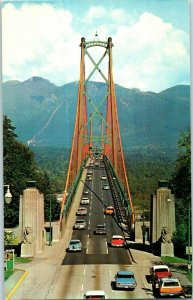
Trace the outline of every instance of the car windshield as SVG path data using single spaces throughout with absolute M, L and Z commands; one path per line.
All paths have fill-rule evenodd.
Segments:
M 112 238 L 113 241 L 122 241 L 124 239 L 122 238 Z
M 97 228 L 105 228 L 105 225 L 97 225 Z
M 86 221 L 82 220 L 77 220 L 76 223 L 84 223 Z

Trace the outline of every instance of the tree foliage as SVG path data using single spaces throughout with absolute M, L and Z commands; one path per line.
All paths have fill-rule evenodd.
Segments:
M 170 182 L 173 192 L 175 196 L 176 216 L 176 231 L 174 241 L 177 246 L 176 248 L 182 253 L 185 254 L 185 246 L 188 246 L 190 242 L 192 233 L 191 232 L 191 189 L 191 136 L 190 131 L 181 134 L 178 145 L 178 156 L 176 162 L 174 171 L 172 175 L 172 178 Z
M 55 190 L 54 186 L 49 181 L 48 177 L 37 165 L 35 161 L 33 152 L 27 147 L 21 143 L 17 140 L 17 136 L 14 132 L 15 128 L 12 124 L 11 120 L 6 116 L 3 117 L 3 164 L 4 168 L 3 172 L 4 180 L 4 185 L 10 185 L 11 192 L 13 197 L 11 204 L 4 204 L 4 227 L 14 227 L 18 225 L 19 221 L 19 198 L 26 186 L 27 181 L 32 180 L 37 181 L 37 188 L 45 195 L 53 193 Z M 48 208 L 49 204 L 49 200 L 45 199 L 45 220 L 49 220 Z M 55 203 L 57 203 L 56 199 L 53 199 L 56 207 L 54 219 L 59 213 L 59 205 Z M 6 193 L 6 186 L 4 191 Z

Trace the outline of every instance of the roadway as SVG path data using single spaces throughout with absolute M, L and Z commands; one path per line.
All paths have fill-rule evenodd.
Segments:
M 101 199 L 104 204 L 108 206 L 113 204 L 110 190 L 103 190 L 102 187 L 106 180 L 101 180 L 102 175 L 106 173 L 103 167 L 95 167 L 93 170 L 92 181 L 85 181 L 86 173 L 86 169 L 83 173 L 83 180 L 95 193 L 89 192 L 90 205 L 85 205 L 88 210 L 87 216 L 77 218 L 85 218 L 87 224 L 85 230 L 73 230 L 73 226 L 76 218 L 76 211 L 80 205 L 80 201 L 83 191 L 86 187 L 81 182 L 78 188 L 67 219 L 64 225 L 64 231 L 63 236 L 60 242 L 46 247 L 46 251 L 41 255 L 36 258 L 30 263 L 25 265 L 28 274 L 25 279 L 13 294 L 11 299 L 31 299 L 83 299 L 84 293 L 88 290 L 93 290 L 100 289 L 105 291 L 108 299 L 147 299 L 154 298 L 151 289 L 151 285 L 147 283 L 145 276 L 149 270 L 149 259 L 139 256 L 140 264 L 132 263 L 128 249 L 124 248 L 120 249 L 109 247 L 108 243 L 112 235 L 117 234 L 122 234 L 119 227 L 111 215 L 104 215 L 103 210 L 103 206 L 98 197 Z M 122 290 L 115 290 L 113 284 L 115 273 L 120 270 L 130 270 L 134 272 L 137 282 L 137 287 L 134 291 Z M 66 250 L 69 240 L 76 238 L 81 240 L 84 249 L 79 253 L 67 253 Z M 94 235 L 94 231 L 97 224 L 103 224 L 106 223 L 106 235 Z
M 103 202 L 106 206 L 113 205 L 111 190 L 103 190 L 103 184 L 108 182 L 108 180 L 101 180 L 102 175 L 107 175 L 103 166 L 93 167 L 92 181 L 85 181 L 86 186 L 84 186 L 83 190 L 90 188 L 88 197 L 90 200 L 90 205 L 81 205 L 87 208 L 88 212 L 86 216 L 77 217 L 86 220 L 86 230 L 73 230 L 72 233 L 71 239 L 80 239 L 82 243 L 82 251 L 77 253 L 65 253 L 61 267 L 58 271 L 57 278 L 52 285 L 52 288 L 47 296 L 47 299 L 53 299 L 54 297 L 60 299 L 83 299 L 84 293 L 88 290 L 104 290 L 106 293 L 109 299 L 128 299 L 139 298 L 143 299 L 148 298 L 153 298 L 153 296 L 147 295 L 146 291 L 142 289 L 143 285 L 140 274 L 135 274 L 138 282 L 138 286 L 134 291 L 122 290 L 115 290 L 113 282 L 116 272 L 120 270 L 133 270 L 133 268 L 129 252 L 126 248 L 113 248 L 109 246 L 109 242 L 112 235 L 119 234 L 123 235 L 118 225 L 112 216 L 103 214 Z M 106 224 L 106 235 L 95 235 L 94 232 L 97 224 Z M 76 220 L 76 212 L 74 209 L 73 214 L 73 220 Z M 90 189 L 94 192 L 93 194 Z

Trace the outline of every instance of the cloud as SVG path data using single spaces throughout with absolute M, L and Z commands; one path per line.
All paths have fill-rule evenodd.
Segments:
M 134 20 L 124 9 L 117 9 L 109 8 L 108 12 L 104 6 L 94 6 L 89 8 L 81 17 L 72 13 L 69 9 L 59 8 L 49 4 L 36 4 L 32 3 L 24 4 L 18 8 L 9 3 L 4 5 L 2 12 L 3 64 L 3 76 L 4 80 L 11 79 L 24 80 L 35 75 L 43 77 L 58 85 L 79 79 L 80 53 L 80 48 L 79 46 L 81 37 L 84 35 L 87 41 L 93 39 L 97 29 L 100 40 L 107 40 L 110 35 L 113 39 L 113 66 L 115 83 L 119 84 L 126 87 L 134 87 L 145 90 L 159 91 L 179 83 L 189 83 L 189 36 L 183 31 L 176 28 L 170 23 L 166 23 L 163 19 L 148 12 L 143 13 Z M 93 67 L 93 63 L 89 64 L 88 73 Z M 96 77 L 100 81 L 103 79 Z M 99 53 L 96 62 L 100 56 Z
M 115 75 L 115 81 L 127 87 L 136 87 L 145 90 L 150 90 L 159 91 L 175 84 L 184 83 L 189 83 L 189 39 L 186 33 L 173 27 L 172 24 L 166 23 L 159 17 L 149 13 L 144 12 L 136 23 L 129 27 L 122 26 L 118 29 L 114 38 L 114 44 L 118 46 L 114 50 L 114 62 L 119 61 L 119 66 L 114 65 Z
M 34 75 L 49 77 L 49 79 L 60 84 L 69 79 L 72 81 L 73 67 L 69 75 L 70 62 L 71 60 L 79 66 L 79 50 L 78 43 L 80 39 L 79 35 L 72 29 L 72 16 L 69 11 L 57 9 L 47 4 L 32 5 L 23 5 L 18 9 L 11 4 L 8 4 L 3 8 L 2 19 L 3 57 L 3 76 L 22 80 Z M 77 69 L 77 77 L 79 73 Z
M 86 13 L 84 17 L 84 20 L 82 20 L 86 23 L 90 23 L 94 21 L 96 21 L 96 19 L 98 19 L 102 18 L 106 16 L 108 12 L 106 10 L 103 6 L 91 6 Z

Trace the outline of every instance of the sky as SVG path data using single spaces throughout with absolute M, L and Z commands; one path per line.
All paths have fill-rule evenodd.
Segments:
M 86 41 L 91 41 L 97 38 L 102 41 L 107 41 L 108 37 L 112 37 L 113 45 L 113 75 L 115 83 L 127 88 L 135 88 L 145 91 L 159 92 L 170 87 L 180 84 L 190 84 L 190 13 L 189 0 L 70 0 L 61 1 L 3 1 L 2 6 L 2 69 L 3 81 L 12 80 L 24 81 L 34 76 L 40 76 L 59 86 L 70 82 L 79 80 L 80 66 L 80 46 L 81 37 L 85 37 Z M 95 46 L 90 52 L 96 63 L 99 60 L 104 50 Z M 87 77 L 93 68 L 93 64 L 86 57 L 85 62 Z M 95 72 L 91 80 L 103 81 L 102 77 Z M 104 61 L 100 66 L 106 68 L 108 60 Z M 94 36 L 97 31 L 98 37 Z

